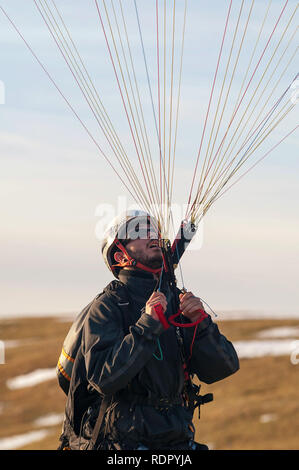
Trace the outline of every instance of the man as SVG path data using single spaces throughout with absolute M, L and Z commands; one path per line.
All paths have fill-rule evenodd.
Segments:
M 118 280 L 111 283 L 102 294 L 92 301 L 78 318 L 69 335 L 80 343 L 74 358 L 64 352 L 63 361 L 59 365 L 60 370 L 67 378 L 67 367 L 71 367 L 71 371 L 61 448 L 82 449 L 90 448 L 114 450 L 141 449 L 177 450 L 208 448 L 194 442 L 194 429 L 192 420 L 195 407 L 204 401 L 190 380 L 195 374 L 199 380 L 208 384 L 221 380 L 237 371 L 239 367 L 238 357 L 232 345 L 219 331 L 217 326 L 205 312 L 200 299 L 189 292 L 177 296 L 163 275 L 163 257 L 159 241 L 160 235 L 157 221 L 141 211 L 132 211 L 114 221 L 103 241 L 102 251 L 106 264 Z M 174 327 L 170 320 L 180 308 L 180 327 Z M 174 302 L 179 297 L 179 306 Z

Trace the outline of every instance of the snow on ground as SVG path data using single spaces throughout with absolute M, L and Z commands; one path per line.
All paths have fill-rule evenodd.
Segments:
M 32 431 L 25 434 L 18 435 L 0 439 L 0 450 L 14 450 L 25 446 L 34 442 L 39 441 L 43 439 L 50 434 L 50 431 L 43 429 L 40 430 Z
M 4 438 L 0 438 L 0 450 L 15 450 L 23 447 L 34 442 L 41 441 L 51 433 L 51 431 L 46 429 L 38 429 L 40 430 L 33 431 L 23 434 L 8 437 Z M 63 420 L 63 414 L 52 413 L 41 417 L 35 420 L 32 424 L 36 427 L 46 427 L 60 425 Z
M 228 311 L 225 310 L 221 311 L 220 309 L 215 311 L 218 317 L 216 317 L 208 310 L 207 310 L 211 315 L 213 320 L 217 322 L 218 321 L 235 320 L 263 320 L 267 319 L 274 320 L 274 319 L 279 320 L 285 320 L 292 319 L 294 320 L 299 319 L 299 312 L 286 312 L 288 313 L 265 311 L 236 310 Z
M 4 343 L 5 349 L 17 348 L 18 347 L 26 345 L 30 345 L 33 343 L 34 339 L 25 339 L 19 340 L 4 340 Z
M 264 414 L 260 416 L 260 423 L 265 424 L 274 421 L 278 419 L 278 416 L 276 414 L 270 413 L 268 414 Z
M 237 352 L 240 359 L 247 358 L 254 358 L 268 356 L 279 356 L 290 355 L 299 349 L 299 339 L 294 341 L 291 337 L 287 339 L 261 339 L 238 341 L 234 341 L 233 344 Z M 6 384 L 9 389 L 13 390 L 33 386 L 48 380 L 56 378 L 56 368 L 49 368 L 47 369 L 38 369 L 32 372 L 7 380 Z
M 237 352 L 240 359 L 249 358 L 254 358 L 268 356 L 279 356 L 290 355 L 298 348 L 299 344 L 299 340 L 295 341 L 292 339 L 283 339 L 279 340 L 256 340 L 238 341 L 232 342 Z
M 270 329 L 263 330 L 258 333 L 257 332 L 257 337 L 260 338 L 299 338 L 299 327 L 291 327 L 285 326 L 283 327 L 278 327 Z
M 40 417 L 34 421 L 33 425 L 37 427 L 41 427 L 54 426 L 61 424 L 63 420 L 64 414 L 52 413 L 44 416 L 42 416 Z
M 34 371 L 27 374 L 21 375 L 11 379 L 7 380 L 6 384 L 8 388 L 12 390 L 33 386 L 43 382 L 49 380 L 53 379 L 57 377 L 55 368 L 49 368 L 45 369 L 38 369 Z
M 261 339 L 242 341 L 237 341 L 233 342 L 240 359 L 273 356 L 291 355 L 294 351 L 299 350 L 299 339 L 297 341 L 293 339 L 299 337 L 299 327 L 280 327 L 260 331 L 256 337 Z M 8 388 L 12 390 L 33 386 L 48 380 L 56 379 L 56 372 L 55 368 L 50 368 L 46 369 L 38 369 L 29 373 L 9 379 L 6 383 Z M 42 429 L 23 434 L 0 439 L 0 450 L 12 450 L 20 448 L 33 442 L 39 441 L 45 438 L 51 431 Z M 63 415 L 53 413 L 42 417 L 35 420 L 33 424 L 36 427 L 42 427 L 55 426 L 62 423 Z M 268 423 L 277 419 L 277 416 L 273 414 L 265 414 L 260 416 L 260 423 Z M 19 346 L 18 341 L 11 340 L 6 346 L 11 347 L 15 347 Z M 208 446 L 213 449 L 213 443 Z M 2 408 L 0 403 L 0 412 L 1 414 Z

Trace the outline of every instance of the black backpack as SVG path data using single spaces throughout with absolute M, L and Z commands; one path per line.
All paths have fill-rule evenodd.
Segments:
M 108 284 L 103 291 L 99 294 L 79 313 L 71 327 L 64 341 L 61 353 L 57 365 L 56 369 L 59 385 L 66 395 L 68 395 L 74 362 L 81 344 L 83 327 L 87 315 L 94 301 L 107 293 L 112 294 L 115 298 L 122 312 L 123 327 L 127 334 L 129 331 L 129 327 L 131 324 L 130 320 L 129 307 L 130 302 L 126 285 L 117 280 L 114 280 Z

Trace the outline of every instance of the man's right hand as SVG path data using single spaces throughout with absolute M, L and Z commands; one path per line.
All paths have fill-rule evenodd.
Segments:
M 145 312 L 150 315 L 156 320 L 159 321 L 159 319 L 155 311 L 154 306 L 160 303 L 163 309 L 163 312 L 165 312 L 167 308 L 167 301 L 165 296 L 162 292 L 156 291 L 155 290 L 147 302 L 145 308 Z

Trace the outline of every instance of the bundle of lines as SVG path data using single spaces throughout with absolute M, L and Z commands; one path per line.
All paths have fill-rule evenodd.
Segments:
M 172 219 L 171 207 L 175 185 L 174 181 L 178 134 L 180 122 L 186 32 L 188 27 L 188 19 L 191 14 L 187 0 L 151 0 L 152 21 L 150 31 L 145 30 L 149 23 L 140 13 L 141 2 L 137 0 L 92 1 L 85 8 L 93 8 L 112 68 L 116 88 L 128 125 L 128 131 L 135 154 L 129 155 L 117 132 L 117 124 L 112 119 L 76 45 L 66 21 L 54 0 L 33 0 L 36 7 L 99 127 L 102 139 L 106 141 L 109 151 L 104 151 L 98 137 L 94 135 L 79 115 L 70 99 L 66 97 L 16 25 L 3 8 L 1 9 L 44 70 L 109 165 L 137 204 L 158 218 L 162 226 L 164 236 L 169 236 Z M 291 97 L 290 91 L 299 76 L 290 76 L 290 67 L 298 53 L 298 47 L 293 46 L 297 33 L 296 16 L 298 5 L 284 0 L 269 27 L 272 0 L 265 2 L 263 14 L 257 17 L 255 0 L 228 1 L 222 29 L 216 39 L 220 44 L 214 74 L 211 79 L 209 96 L 200 131 L 196 137 L 198 141 L 198 154 L 184 156 L 189 162 L 194 161 L 194 170 L 187 195 L 185 219 L 197 225 L 210 207 L 234 185 L 297 129 L 298 125 L 291 129 L 270 148 L 264 149 L 269 137 L 295 107 L 296 103 Z M 149 65 L 145 34 L 152 34 L 152 42 L 155 47 L 155 67 Z M 255 42 L 248 38 L 248 31 L 252 21 L 258 24 Z M 137 77 L 137 68 L 141 62 L 146 83 L 142 89 Z M 135 16 L 135 31 L 128 27 L 128 15 Z M 247 57 L 247 67 L 239 67 L 241 53 Z M 281 90 L 280 85 L 283 77 L 287 77 L 288 86 Z M 139 62 L 133 52 L 138 41 Z M 146 106 L 151 108 L 150 117 L 144 111 Z

